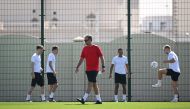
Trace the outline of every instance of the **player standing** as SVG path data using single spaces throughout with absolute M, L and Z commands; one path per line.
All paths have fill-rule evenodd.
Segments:
M 111 80 L 112 76 L 112 72 L 114 67 L 115 67 L 115 78 L 114 76 L 115 83 L 115 87 L 114 94 L 115 102 L 118 102 L 118 94 L 119 84 L 121 84 L 123 88 L 123 95 L 122 99 L 124 99 L 121 101 L 125 102 L 127 101 L 126 98 L 126 75 L 128 71 L 128 59 L 127 57 L 123 55 L 123 50 L 124 49 L 120 48 L 118 50 L 118 55 L 116 56 L 112 59 L 112 63 L 110 69 L 110 73 L 109 77 Z
M 179 94 L 177 85 L 179 74 L 180 76 L 180 70 L 178 57 L 172 50 L 171 52 L 171 47 L 169 45 L 165 45 L 163 49 L 164 49 L 164 53 L 168 55 L 168 59 L 163 61 L 163 63 L 169 64 L 169 68 L 167 68 L 159 69 L 158 74 L 158 80 L 157 84 L 151 86 L 154 87 L 161 87 L 161 83 L 163 74 L 165 74 L 169 76 L 171 76 L 172 82 L 172 86 L 174 93 L 174 98 L 170 101 L 173 102 L 178 102 L 179 98 Z
M 55 68 L 56 58 L 56 57 L 58 53 L 58 48 L 57 46 L 53 46 L 52 48 L 52 52 L 48 55 L 46 69 L 47 76 L 49 88 L 49 101 L 52 102 L 56 102 L 54 99 L 54 94 L 58 86 L 57 78 L 56 77 L 56 73 L 57 73 Z
M 96 104 L 102 104 L 102 101 L 100 95 L 98 86 L 96 82 L 96 78 L 99 70 L 99 57 L 101 60 L 102 68 L 102 72 L 105 72 L 104 59 L 102 52 L 99 46 L 92 44 L 92 36 L 87 35 L 84 40 L 86 45 L 83 49 L 81 55 L 81 57 L 76 68 L 76 72 L 75 70 L 76 74 L 79 70 L 80 65 L 81 65 L 85 58 L 86 62 L 86 73 L 88 80 L 88 87 L 84 95 L 81 99 L 77 98 L 77 101 L 82 102 L 80 103 L 84 104 L 88 97 L 90 93 L 92 88 L 93 88 L 96 96 Z
M 46 101 L 45 95 L 44 84 L 44 80 L 41 73 L 43 70 L 41 67 L 41 56 L 39 56 L 43 53 L 44 49 L 42 45 L 38 45 L 37 47 L 36 45 L 36 53 L 33 54 L 31 58 L 31 63 L 32 61 L 31 66 L 32 73 L 31 74 L 32 76 L 31 87 L 28 92 L 27 94 L 26 101 L 31 101 L 31 96 L 32 92 L 34 89 L 36 85 L 36 84 L 40 86 L 41 88 L 41 101 Z

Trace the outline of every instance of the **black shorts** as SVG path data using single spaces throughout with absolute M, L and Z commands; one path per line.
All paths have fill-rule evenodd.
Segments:
M 115 83 L 126 84 L 126 74 L 121 74 L 115 73 Z
M 176 72 L 171 69 L 167 69 L 167 74 L 165 74 L 172 77 L 170 78 L 174 81 L 178 81 L 178 80 L 180 73 L 178 72 Z
M 86 74 L 89 82 L 91 82 L 96 83 L 96 79 L 98 72 L 99 71 L 86 71 Z
M 56 75 L 55 77 L 53 73 L 47 73 L 48 85 L 53 85 L 57 83 L 57 80 Z
M 34 75 L 35 73 L 35 78 L 33 80 L 32 78 L 31 85 L 33 87 L 37 86 L 36 85 L 36 84 L 40 86 L 40 87 L 44 86 L 44 80 L 41 74 L 42 73 L 36 73 L 35 71 Z

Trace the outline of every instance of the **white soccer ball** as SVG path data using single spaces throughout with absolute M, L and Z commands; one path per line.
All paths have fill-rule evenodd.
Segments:
M 158 67 L 158 62 L 154 61 L 152 62 L 151 63 L 151 67 L 155 69 Z

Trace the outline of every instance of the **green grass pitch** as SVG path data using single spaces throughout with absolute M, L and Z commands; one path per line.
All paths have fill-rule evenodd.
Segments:
M 103 102 L 103 104 L 97 105 L 96 105 L 92 102 L 87 102 L 87 103 L 83 105 L 77 102 L 55 102 L 57 103 L 49 102 L 30 102 L 32 103 L 24 102 L 1 102 L 0 105 L 0 109 L 190 109 L 190 102 L 180 102 L 176 103 L 164 102 L 132 102 L 122 103 L 107 102 Z

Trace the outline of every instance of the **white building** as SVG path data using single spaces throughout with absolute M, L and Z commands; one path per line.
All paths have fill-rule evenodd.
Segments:
M 186 38 L 184 37 L 189 37 L 190 31 L 190 1 L 188 0 L 173 0 L 173 18 L 174 22 L 173 20 L 174 27 L 173 32 L 176 37 L 182 37 L 177 39 L 177 40 L 186 41 L 188 41 L 186 40 L 190 38 Z
M 142 22 L 141 28 L 141 32 L 171 32 L 172 30 L 172 16 L 147 16 L 149 17 L 145 17 Z
M 127 34 L 127 0 L 53 0 L 45 0 L 45 37 L 48 42 L 72 42 L 73 38 L 87 34 L 91 34 L 95 37 L 95 41 L 101 42 L 108 42 L 114 38 L 123 36 Z M 40 11 L 41 5 L 40 0 L 0 0 L 0 34 L 11 34 L 9 33 L 28 35 L 39 37 L 40 33 L 40 16 L 41 9 Z M 131 29 L 134 34 L 139 30 L 138 25 L 139 21 L 138 12 L 139 7 L 138 6 L 139 0 L 132 0 L 131 3 L 132 24 L 131 24 L 133 28 Z

